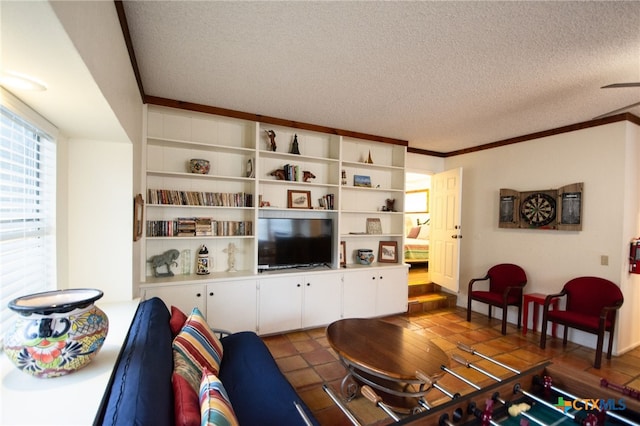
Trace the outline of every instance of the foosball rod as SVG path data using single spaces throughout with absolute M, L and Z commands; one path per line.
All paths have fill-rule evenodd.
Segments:
M 521 374 L 521 372 L 490 357 L 482 354 L 478 352 L 472 347 L 458 341 L 457 347 L 462 350 L 478 356 L 493 363 L 511 371 L 516 374 Z
M 361 387 L 361 394 L 375 405 L 380 408 L 390 417 L 396 422 L 401 420 L 399 416 L 386 404 L 382 400 L 382 399 L 370 386 L 366 385 Z
M 415 374 L 417 379 L 423 382 L 429 386 L 427 387 L 432 387 L 438 390 L 450 398 L 455 399 L 460 397 L 460 394 L 456 392 L 455 394 L 450 392 L 441 386 L 434 380 L 430 378 L 430 377 L 420 370 L 417 370 Z
M 558 410 L 556 406 L 540 398 L 533 394 L 522 389 L 520 384 L 516 383 L 514 386 L 513 391 L 514 394 L 520 393 L 526 396 L 540 404 L 550 409 L 561 413 L 570 419 L 575 421 L 576 416 L 571 413 L 567 412 L 563 410 Z M 525 417 L 529 418 L 528 413 L 521 412 Z M 538 422 L 534 417 L 532 420 Z
M 323 384 L 323 389 L 329 396 L 332 400 L 341 410 L 345 415 L 352 423 L 355 426 L 362 426 L 355 416 L 351 412 L 338 397 L 333 390 L 333 389 L 326 384 Z
M 489 377 L 498 382 L 503 382 L 501 381 L 503 380 L 496 376 L 481 368 L 476 366 L 461 356 L 457 354 L 452 354 L 452 359 L 461 364 L 467 366 L 465 367 L 473 369 Z
M 441 365 L 441 369 L 467 384 L 476 389 L 476 390 L 480 390 L 481 388 L 480 386 L 476 384 L 455 372 L 451 370 L 444 365 Z
M 588 408 L 586 403 L 582 401 L 579 397 L 572 394 L 562 389 L 552 385 L 549 377 L 548 380 L 543 380 L 538 376 L 534 376 L 534 383 L 547 387 L 552 390 L 562 395 L 571 399 L 576 400 Z M 609 411 L 605 411 L 605 414 L 622 422 L 630 425 L 637 426 L 638 424 L 616 413 Z

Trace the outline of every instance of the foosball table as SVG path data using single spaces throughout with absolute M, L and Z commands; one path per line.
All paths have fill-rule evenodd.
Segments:
M 564 425 L 599 426 L 606 425 L 640 425 L 640 392 L 632 388 L 614 384 L 586 372 L 572 369 L 566 366 L 543 363 L 522 372 L 497 360 L 478 352 L 473 348 L 460 343 L 457 349 L 473 354 L 509 373 L 498 376 L 457 354 L 451 355 L 451 360 L 472 370 L 472 374 L 460 375 L 460 368 L 454 371 L 440 355 L 437 359 L 442 363 L 437 374 L 433 368 L 428 372 L 417 370 L 412 374 L 392 377 L 369 363 L 357 362 L 350 355 L 338 352 L 347 372 L 340 390 L 341 396 L 327 384 L 322 387 L 355 426 L 362 424 L 345 403 L 360 394 L 385 413 L 389 420 L 389 424 L 455 426 L 470 425 L 493 426 Z M 432 391 L 444 396 L 435 404 L 426 398 Z M 479 377 L 486 379 L 477 381 L 486 385 L 480 387 L 473 379 Z M 397 404 L 398 398 L 403 401 L 402 407 Z M 453 386 L 451 382 L 459 382 L 459 386 Z M 329 341 L 340 342 L 335 337 Z

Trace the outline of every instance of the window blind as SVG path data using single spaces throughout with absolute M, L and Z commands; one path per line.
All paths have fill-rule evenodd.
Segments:
M 16 314 L 7 308 L 8 302 L 23 295 L 56 289 L 56 262 L 55 239 L 56 153 L 54 139 L 3 105 L 0 109 L 0 248 L 0 337 L 4 336 Z

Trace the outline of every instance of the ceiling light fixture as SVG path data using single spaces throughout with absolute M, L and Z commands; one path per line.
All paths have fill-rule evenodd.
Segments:
M 46 84 L 32 77 L 12 71 L 4 71 L 0 73 L 0 85 L 8 89 L 35 91 L 43 91 L 47 90 Z

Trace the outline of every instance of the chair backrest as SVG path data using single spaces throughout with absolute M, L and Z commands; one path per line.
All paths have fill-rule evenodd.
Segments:
M 566 310 L 596 316 L 600 315 L 602 308 L 607 307 L 614 306 L 623 302 L 623 295 L 619 287 L 611 281 L 597 277 L 578 277 L 569 281 L 564 285 L 563 290 L 567 292 L 567 301 Z M 609 314 L 609 320 L 615 315 L 615 311 Z
M 506 287 L 519 285 L 523 288 L 527 282 L 526 272 L 519 266 L 514 264 L 499 264 L 490 268 L 488 272 L 490 279 L 490 292 L 503 293 Z M 517 292 L 510 293 L 513 295 L 522 294 L 522 288 Z

